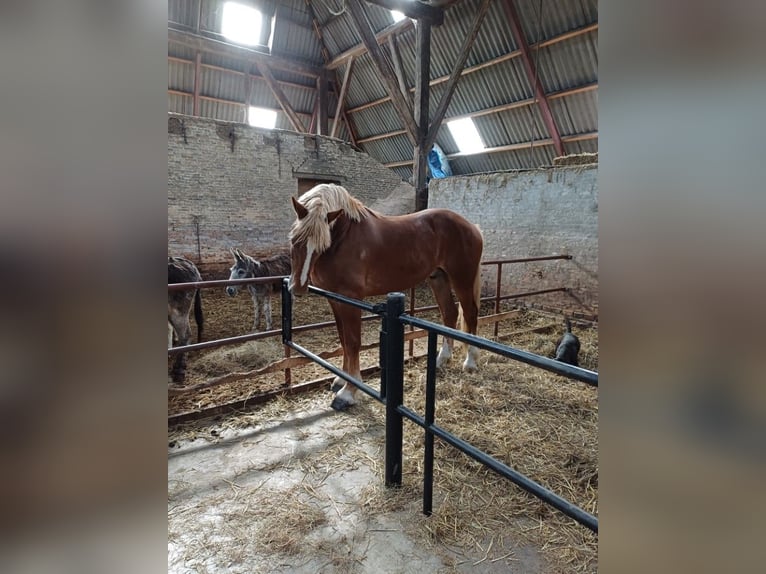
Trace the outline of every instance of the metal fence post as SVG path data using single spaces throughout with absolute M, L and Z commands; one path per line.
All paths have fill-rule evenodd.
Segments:
M 283 344 L 292 341 L 292 295 L 288 287 L 288 279 L 286 278 L 282 280 L 281 293 L 282 321 L 282 340 Z
M 385 486 L 401 485 L 402 477 L 403 418 L 397 409 L 403 402 L 404 350 L 404 325 L 399 321 L 399 316 L 404 313 L 405 294 L 398 292 L 388 294 L 386 304 L 385 322 L 386 340 L 386 354 L 385 359 L 386 367 L 386 443 L 385 466 Z

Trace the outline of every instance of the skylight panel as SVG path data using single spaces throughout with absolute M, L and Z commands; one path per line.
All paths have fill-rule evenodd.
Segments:
M 407 17 L 401 12 L 395 10 L 391 10 L 390 12 L 393 19 L 393 22 L 398 22 L 402 20 Z
M 259 43 L 261 28 L 262 15 L 259 11 L 252 7 L 234 2 L 226 2 L 223 7 L 221 34 L 234 42 L 245 45 L 255 45 Z
M 250 126 L 272 129 L 276 126 L 277 113 L 276 111 L 257 107 L 250 106 L 248 112 L 248 122 Z
M 448 127 L 454 139 L 458 146 L 461 153 L 477 153 L 486 148 L 471 118 L 464 118 L 447 122 Z

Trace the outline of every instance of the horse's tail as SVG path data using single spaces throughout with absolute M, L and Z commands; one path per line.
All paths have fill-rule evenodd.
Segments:
M 195 319 L 197 324 L 198 338 L 198 342 L 202 342 L 203 338 L 203 314 L 200 289 L 197 289 L 195 295 L 194 311 L 195 315 Z

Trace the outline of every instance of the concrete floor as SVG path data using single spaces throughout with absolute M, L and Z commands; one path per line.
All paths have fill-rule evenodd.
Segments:
M 410 491 L 404 503 L 397 502 L 396 490 L 389 505 L 390 490 L 383 486 L 383 418 L 370 398 L 347 413 L 337 413 L 329 408 L 329 392 L 289 401 L 289 411 L 279 416 L 264 416 L 262 421 L 243 419 L 233 426 L 228 418 L 215 426 L 199 427 L 200 437 L 179 439 L 172 434 L 168 458 L 168 573 L 197 573 L 365 573 L 510 572 L 533 573 L 546 571 L 535 548 L 518 544 L 509 556 L 508 549 L 488 550 L 446 548 L 423 535 L 428 520 L 420 511 L 421 502 Z M 411 487 L 422 497 L 422 485 Z M 314 518 L 307 529 L 302 519 Z

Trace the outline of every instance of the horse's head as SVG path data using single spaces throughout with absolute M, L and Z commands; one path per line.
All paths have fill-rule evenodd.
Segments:
M 291 273 L 288 285 L 290 292 L 296 295 L 301 295 L 306 293 L 308 289 L 309 279 L 316 257 L 330 247 L 330 224 L 343 213 L 343 209 L 324 214 L 321 203 L 312 205 L 311 210 L 292 197 L 292 204 L 297 216 L 289 235 L 291 246 Z
M 247 263 L 246 257 L 239 249 L 233 248 L 229 250 L 235 258 L 235 263 L 230 269 L 230 275 L 229 280 L 242 279 L 250 278 L 254 276 Z M 230 285 L 225 288 L 228 296 L 234 296 L 238 293 L 240 286 L 238 285 Z

